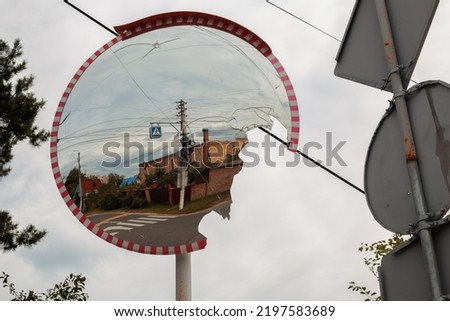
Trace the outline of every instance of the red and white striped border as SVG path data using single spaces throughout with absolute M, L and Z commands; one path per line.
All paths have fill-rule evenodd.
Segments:
M 149 31 L 172 26 L 187 25 L 196 25 L 209 27 L 224 31 L 239 37 L 253 46 L 265 56 L 273 65 L 283 83 L 288 96 L 291 114 L 291 133 L 289 143 L 289 150 L 296 151 L 299 142 L 300 120 L 297 99 L 291 82 L 285 70 L 279 61 L 272 53 L 270 48 L 263 40 L 246 28 L 226 19 L 208 14 L 193 12 L 173 12 L 150 17 L 125 25 L 114 28 L 121 34 L 103 46 L 90 57 L 86 61 L 78 70 L 72 78 L 62 96 L 55 114 L 50 137 L 50 152 L 52 171 L 59 191 L 66 204 L 76 218 L 89 230 L 101 238 L 121 248 L 141 253 L 160 255 L 182 254 L 200 250 L 206 247 L 207 241 L 203 240 L 179 246 L 151 246 L 138 244 L 120 239 L 104 231 L 88 219 L 74 203 L 65 186 L 59 168 L 57 151 L 58 131 L 63 111 L 72 90 L 84 72 L 99 56 L 118 42 Z

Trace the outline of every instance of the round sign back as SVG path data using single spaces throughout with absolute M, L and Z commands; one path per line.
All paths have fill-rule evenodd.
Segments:
M 276 117 L 289 131 L 291 148 L 296 149 L 299 132 L 299 114 L 294 90 L 284 69 L 265 42 L 249 30 L 227 19 L 207 14 L 191 12 L 176 12 L 151 17 L 116 28 L 120 35 L 99 49 L 82 65 L 67 87 L 57 109 L 51 135 L 51 160 L 56 183 L 65 202 L 77 219 L 96 235 L 121 248 L 149 254 L 181 254 L 201 249 L 206 246 L 206 237 L 197 230 L 203 217 L 214 210 L 225 218 L 230 218 L 231 190 L 234 175 L 240 171 L 242 163 L 238 155 L 247 142 L 246 131 L 256 127 L 271 127 L 271 117 Z
M 428 81 L 413 87 L 407 92 L 406 97 L 416 148 L 418 160 L 427 206 L 430 213 L 446 212 L 450 204 L 450 104 L 450 85 L 440 81 Z M 416 224 L 418 215 L 416 212 L 409 179 L 400 130 L 396 113 L 395 104 L 391 106 L 381 121 L 370 144 L 366 160 L 365 173 L 365 187 L 367 202 L 374 217 L 385 228 L 395 233 L 408 235 L 412 225 Z

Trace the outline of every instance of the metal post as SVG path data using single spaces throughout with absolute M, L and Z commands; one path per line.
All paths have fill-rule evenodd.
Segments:
M 427 207 L 424 195 L 413 135 L 403 86 L 401 78 L 401 71 L 399 67 L 389 18 L 386 5 L 385 0 L 375 0 L 376 8 L 385 51 L 388 68 L 391 72 L 390 79 L 394 95 L 394 99 L 403 142 L 406 161 L 416 209 L 418 216 L 418 229 L 426 264 L 433 296 L 434 300 L 442 300 L 442 291 L 440 279 L 432 237 L 428 222 Z
M 179 210 L 181 210 L 184 208 L 185 190 L 187 183 L 187 172 L 185 168 L 181 168 L 181 174 L 180 172 L 181 178 L 181 184 L 180 195 L 179 206 Z
M 191 278 L 191 253 L 176 254 L 176 301 L 192 301 Z M 186 109 L 184 100 L 180 100 L 178 103 L 181 131 L 180 136 L 180 140 L 182 144 L 182 148 L 180 152 L 180 164 L 179 168 L 181 177 L 180 178 L 181 184 L 179 206 L 179 210 L 184 209 L 185 188 L 187 184 L 187 169 L 189 161 L 188 142 L 186 122 Z
M 176 257 L 176 301 L 192 301 L 191 278 L 191 253 L 187 253 L 185 254 L 177 254 Z

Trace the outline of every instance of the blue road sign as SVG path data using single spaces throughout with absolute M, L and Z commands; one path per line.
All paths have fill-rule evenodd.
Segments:
M 150 129 L 150 138 L 153 139 L 157 138 L 161 138 L 162 135 L 161 126 L 151 126 Z

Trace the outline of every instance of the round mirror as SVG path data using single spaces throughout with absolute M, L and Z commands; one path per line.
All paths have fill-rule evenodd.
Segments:
M 198 226 L 203 217 L 213 211 L 229 219 L 231 199 L 230 190 L 234 176 L 243 168 L 239 154 L 247 142 L 246 131 L 261 126 L 271 129 L 272 117 L 277 118 L 290 132 L 290 148 L 296 149 L 299 131 L 299 119 L 296 98 L 288 76 L 265 42 L 244 27 L 222 18 L 201 13 L 177 12 L 150 17 L 124 26 L 116 27 L 120 35 L 97 51 L 82 65 L 69 84 L 63 95 L 56 113 L 51 139 L 52 166 L 59 191 L 70 209 L 80 222 L 100 237 L 122 248 L 149 254 L 176 254 L 194 251 L 206 247 L 206 237 L 198 231 Z

